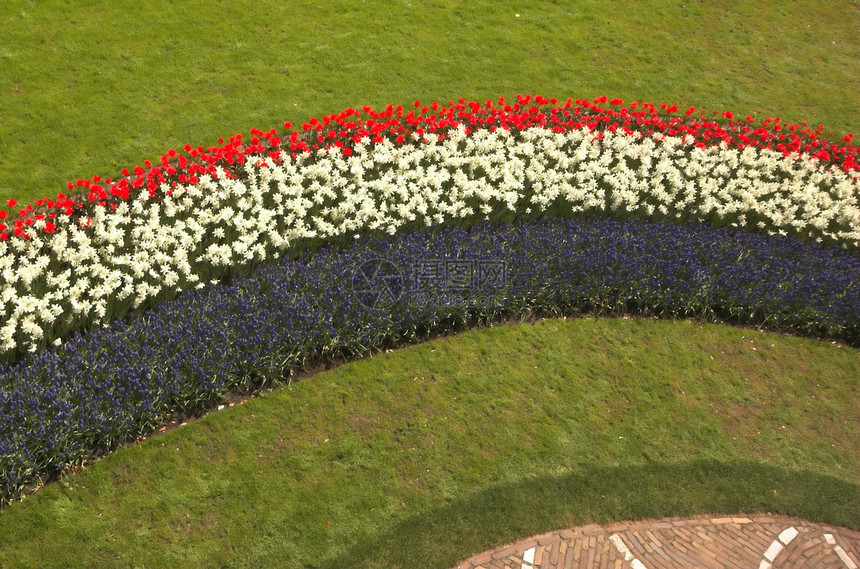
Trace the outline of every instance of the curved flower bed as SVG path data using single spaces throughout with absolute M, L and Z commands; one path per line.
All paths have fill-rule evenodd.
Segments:
M 116 180 L 95 178 L 69 183 L 74 195 L 40 200 L 15 212 L 0 209 L 0 356 L 8 363 L 0 365 L 0 506 L 33 483 L 152 430 L 171 415 L 209 408 L 230 391 L 286 377 L 309 361 L 355 355 L 386 345 L 529 310 L 550 314 L 633 312 L 719 319 L 860 342 L 860 165 L 849 134 L 839 144 L 822 139 L 823 130 L 767 119 L 760 124 L 722 112 L 715 121 L 702 111 L 602 99 L 575 102 L 519 96 L 514 104 L 486 102 L 354 110 L 309 121 L 287 135 L 254 130 L 247 144 L 239 134 L 220 147 L 173 150 Z M 464 294 L 404 286 L 393 305 L 378 310 L 362 303 L 349 276 L 365 261 L 407 269 L 435 257 L 447 262 L 504 263 L 507 270 L 501 288 Z M 322 245 L 324 250 L 299 262 L 301 252 Z M 244 277 L 239 274 L 265 260 L 268 265 Z M 204 287 L 234 275 L 228 285 Z M 121 320 L 132 309 L 140 316 Z
M 368 108 L 310 120 L 287 137 L 256 130 L 247 146 L 239 134 L 222 147 L 186 149 L 186 155 L 170 150 L 157 166 L 137 167 L 119 180 L 76 181 L 69 188 L 86 188 L 86 201 L 63 196 L 21 209 L 13 227 L 0 227 L 0 314 L 0 352 L 7 361 L 60 340 L 92 323 L 106 323 L 234 271 L 241 266 L 295 253 L 312 240 L 337 241 L 369 231 L 399 232 L 402 228 L 457 222 L 465 226 L 481 220 L 511 220 L 540 214 L 571 218 L 599 213 L 614 217 L 705 221 L 717 227 L 738 227 L 838 245 L 855 251 L 860 245 L 860 186 L 856 147 L 824 141 L 821 127 L 815 130 L 769 118 L 757 127 L 751 117 L 735 123 L 732 113 L 722 113 L 727 125 L 693 109 L 676 116 L 677 107 L 630 104 L 615 100 L 565 102 L 521 95 L 516 104 L 437 103 L 408 112 L 391 106 L 379 114 Z
M 447 226 L 358 240 L 347 248 L 327 248 L 303 262 L 284 259 L 222 285 L 191 291 L 140 316 L 72 337 L 61 347 L 40 352 L 12 365 L 0 365 L 0 504 L 10 501 L 34 482 L 154 430 L 173 414 L 210 408 L 221 401 L 226 392 L 286 378 L 306 364 L 341 356 L 349 358 L 379 348 L 530 311 L 548 315 L 587 313 L 631 313 L 723 319 L 738 323 L 767 324 L 774 329 L 839 336 L 860 342 L 860 254 L 835 247 L 802 243 L 793 238 L 755 234 L 732 228 L 714 229 L 700 223 L 551 219 L 507 224 L 481 223 L 469 230 Z M 486 286 L 466 289 L 450 286 L 455 275 L 423 281 L 414 269 L 428 262 L 475 269 L 483 263 L 504 264 L 503 277 Z M 400 279 L 388 304 L 361 302 L 367 289 L 355 280 L 363 266 L 382 263 L 394 268 Z

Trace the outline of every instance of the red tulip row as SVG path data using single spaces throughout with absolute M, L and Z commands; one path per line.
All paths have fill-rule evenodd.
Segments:
M 248 157 L 268 156 L 277 162 L 337 146 L 346 156 L 352 153 L 354 145 L 362 142 L 379 143 L 386 137 L 398 144 L 412 143 L 428 136 L 444 138 L 447 130 L 463 125 L 468 133 L 477 129 L 498 129 L 519 130 L 538 127 L 561 131 L 573 129 L 590 129 L 598 141 L 605 131 L 681 137 L 701 148 L 724 144 L 731 148 L 765 149 L 820 161 L 823 167 L 837 166 L 847 172 L 860 172 L 860 146 L 851 146 L 853 132 L 836 142 L 826 139 L 822 124 L 814 128 L 805 123 L 788 125 L 778 117 L 768 118 L 757 124 L 752 116 L 738 119 L 730 112 L 707 111 L 691 107 L 681 112 L 677 106 L 635 101 L 625 106 L 622 99 L 568 99 L 564 102 L 539 96 L 517 95 L 515 102 L 487 100 L 483 103 L 463 100 L 423 105 L 416 100 L 412 109 L 391 105 L 378 112 L 368 106 L 310 119 L 295 130 L 288 121 L 283 126 L 290 133 L 282 137 L 273 127 L 269 132 L 251 128 L 249 140 L 239 133 L 210 147 L 185 145 L 182 153 L 172 148 L 155 163 L 148 160 L 130 170 L 124 169 L 117 180 L 95 176 L 90 180 L 80 179 L 68 183 L 70 197 L 60 192 L 55 199 L 43 198 L 16 211 L 17 201 L 11 198 L 7 203 L 11 211 L 0 209 L 0 242 L 13 238 L 30 239 L 36 230 L 50 235 L 63 220 L 84 215 L 87 204 L 115 208 L 119 202 L 145 191 L 154 199 L 161 190 L 169 194 L 179 184 L 196 185 L 202 175 L 217 176 L 216 166 L 221 166 L 230 175 L 231 167 L 245 162 Z

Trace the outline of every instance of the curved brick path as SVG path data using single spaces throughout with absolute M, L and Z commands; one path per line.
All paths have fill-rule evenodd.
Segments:
M 696 568 L 757 569 L 860 569 L 860 532 L 779 516 L 672 518 L 654 521 L 618 523 L 606 526 L 591 525 L 552 532 L 480 554 L 459 564 L 458 569 L 683 569 Z

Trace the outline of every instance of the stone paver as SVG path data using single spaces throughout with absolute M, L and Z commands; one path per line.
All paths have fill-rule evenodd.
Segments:
M 685 569 L 694 568 L 733 569 L 860 569 L 860 532 L 781 516 L 750 516 L 675 518 L 612 524 L 607 526 L 590 525 L 565 529 L 529 538 L 482 553 L 460 563 L 455 569 Z

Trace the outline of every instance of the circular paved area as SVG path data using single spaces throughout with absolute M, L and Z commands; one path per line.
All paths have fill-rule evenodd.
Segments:
M 760 569 L 860 569 L 860 532 L 779 516 L 672 518 L 654 521 L 618 523 L 606 526 L 590 525 L 548 533 L 480 554 L 459 564 L 458 569 L 685 569 L 693 568 Z

